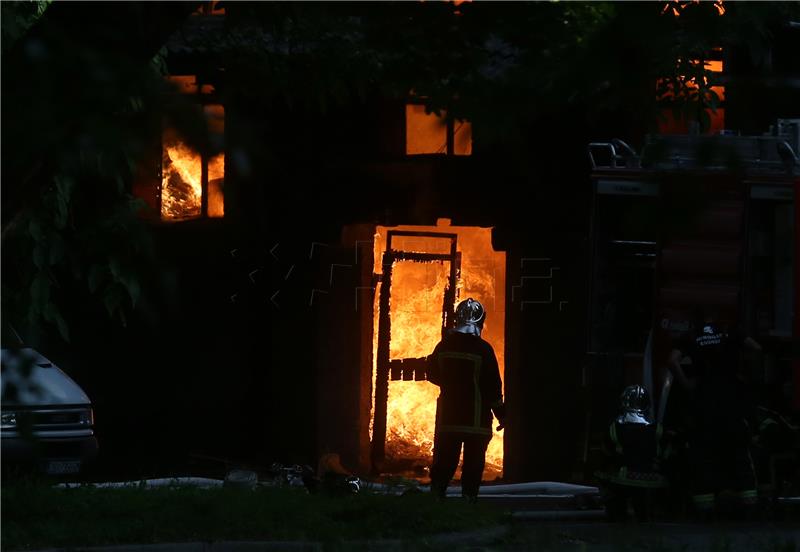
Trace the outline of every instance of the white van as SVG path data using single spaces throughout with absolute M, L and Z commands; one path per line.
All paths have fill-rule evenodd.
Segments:
M 46 358 L 31 348 L 2 349 L 1 395 L 2 399 L 0 435 L 2 445 L 1 458 L 4 469 L 16 465 L 32 466 L 48 474 L 55 475 L 71 474 L 79 472 L 86 462 L 97 454 L 98 444 L 94 431 L 93 411 L 88 396 L 70 377 Z

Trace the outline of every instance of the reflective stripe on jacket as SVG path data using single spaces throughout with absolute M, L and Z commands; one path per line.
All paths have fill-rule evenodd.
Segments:
M 492 347 L 484 340 L 478 336 L 449 331 L 428 358 L 428 380 L 440 387 L 441 392 L 437 402 L 437 431 L 456 432 L 491 435 L 492 409 L 502 417 L 502 392 L 498 364 Z

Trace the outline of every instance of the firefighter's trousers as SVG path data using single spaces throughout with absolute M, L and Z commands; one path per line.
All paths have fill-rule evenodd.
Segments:
M 461 480 L 462 482 L 462 495 L 473 499 L 477 497 L 485 462 L 486 451 L 492 436 L 472 433 L 437 431 L 434 441 L 433 462 L 431 470 L 431 488 L 433 492 L 441 497 L 445 496 L 446 490 L 457 469 L 462 443 L 464 448 Z

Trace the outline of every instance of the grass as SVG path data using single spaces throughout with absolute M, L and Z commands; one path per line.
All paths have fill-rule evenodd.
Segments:
M 141 543 L 238 540 L 274 541 L 297 540 L 322 542 L 325 550 L 338 551 L 368 549 L 352 542 L 388 538 L 417 543 L 407 549 L 443 552 L 463 549 L 463 545 L 436 544 L 424 538 L 429 535 L 485 528 L 508 522 L 501 511 L 485 505 L 471 505 L 454 498 L 441 503 L 425 493 L 391 496 L 373 494 L 363 490 L 359 495 L 333 496 L 322 494 L 309 495 L 303 489 L 262 487 L 252 491 L 226 488 L 200 489 L 187 487 L 99 489 L 88 487 L 57 489 L 40 481 L 24 481 L 2 486 L 2 526 L 0 550 L 13 550 Z M 582 551 L 673 552 L 704 550 L 723 552 L 800 552 L 797 540 L 788 537 L 785 530 L 773 533 L 768 525 L 748 524 L 754 533 L 745 528 L 728 536 L 725 529 L 735 529 L 735 524 L 705 525 L 686 523 L 667 529 L 646 524 L 516 523 L 505 524 L 509 530 L 490 544 L 474 550 L 564 552 Z
M 4 551 L 56 547 L 141 543 L 234 540 L 308 540 L 332 543 L 354 540 L 380 538 L 411 539 L 437 533 L 482 528 L 501 522 L 502 514 L 494 510 L 452 499 L 442 503 L 425 494 L 398 496 L 379 495 L 366 492 L 345 496 L 309 495 L 302 489 L 262 487 L 251 491 L 224 488 L 202 489 L 183 487 L 147 489 L 138 488 L 102 489 L 87 487 L 60 489 L 38 483 L 18 483 L 2 487 L 2 530 L 0 543 Z

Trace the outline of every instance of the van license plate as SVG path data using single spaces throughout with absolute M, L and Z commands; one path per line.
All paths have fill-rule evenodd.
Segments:
M 81 462 L 78 460 L 55 460 L 47 462 L 45 470 L 47 474 L 54 475 L 79 473 Z

